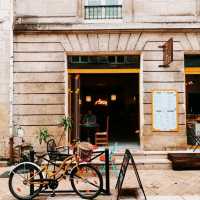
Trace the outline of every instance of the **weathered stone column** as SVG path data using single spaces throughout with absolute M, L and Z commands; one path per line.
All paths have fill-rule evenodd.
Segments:
M 162 48 L 159 48 L 159 46 L 165 44 L 163 43 L 167 41 L 147 41 L 144 47 L 143 54 L 143 64 L 142 69 L 144 70 L 140 73 L 143 73 L 143 99 L 141 99 L 143 102 L 144 124 L 143 125 L 143 133 L 141 137 L 144 150 L 173 150 L 182 149 L 186 148 L 186 121 L 185 98 L 185 84 L 184 61 L 184 51 L 183 51 L 179 41 L 174 41 L 174 60 L 168 68 L 160 67 L 158 66 L 163 64 L 163 55 Z M 176 90 L 178 93 L 178 132 L 154 132 L 152 129 L 152 90 L 161 90 L 163 89 Z
M 13 36 L 12 29 L 12 0 L 0 0 L 0 157 L 3 156 L 3 157 L 8 156 L 8 151 L 9 131 L 10 109 L 10 95 L 9 95 L 12 87 L 12 83 L 10 81 L 10 69 L 12 65 L 12 53 L 13 55 L 12 46 L 12 40 Z

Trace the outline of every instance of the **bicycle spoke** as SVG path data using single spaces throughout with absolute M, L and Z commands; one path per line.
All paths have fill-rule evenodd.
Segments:
M 14 171 L 11 172 L 18 176 L 22 179 L 25 180 L 23 179 L 27 180 L 27 179 L 23 177 L 23 176 L 19 174 L 14 172 Z
M 77 175 L 74 175 L 78 178 L 79 178 L 85 182 L 86 182 L 97 188 L 98 188 L 100 187 L 94 184 L 90 181 L 88 181 L 88 180 Z
M 24 177 L 26 181 L 25 174 L 25 162 L 24 164 Z

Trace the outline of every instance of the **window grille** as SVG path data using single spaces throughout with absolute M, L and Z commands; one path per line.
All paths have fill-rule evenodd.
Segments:
M 87 0 L 85 6 L 85 19 L 121 19 L 122 17 L 122 4 L 121 0 Z

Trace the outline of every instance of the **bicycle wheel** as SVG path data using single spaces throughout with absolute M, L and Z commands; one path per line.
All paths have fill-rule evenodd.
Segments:
M 42 182 L 43 180 L 43 176 L 38 166 L 31 163 L 25 162 L 16 166 L 11 172 L 9 178 L 9 189 L 13 196 L 18 199 L 21 200 L 28 200 L 32 199 L 37 196 L 40 192 L 43 186 Z M 36 181 L 33 183 L 33 180 L 35 180 L 37 179 L 37 183 Z
M 86 164 L 80 164 L 71 171 L 70 178 L 72 187 L 77 194 L 81 197 L 87 199 L 92 199 L 98 196 L 102 190 L 103 186 L 103 181 L 102 176 L 98 170 L 94 167 L 92 165 Z

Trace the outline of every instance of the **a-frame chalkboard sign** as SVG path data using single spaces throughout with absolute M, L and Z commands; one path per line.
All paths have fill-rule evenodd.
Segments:
M 120 194 L 122 187 L 122 186 L 125 176 L 130 160 L 131 160 L 131 163 L 133 167 L 137 180 L 137 181 L 142 192 L 144 196 L 145 200 L 147 200 L 142 184 L 137 168 L 134 160 L 129 150 L 127 149 L 126 149 L 123 160 L 119 174 L 115 188 L 115 200 L 119 200 Z

